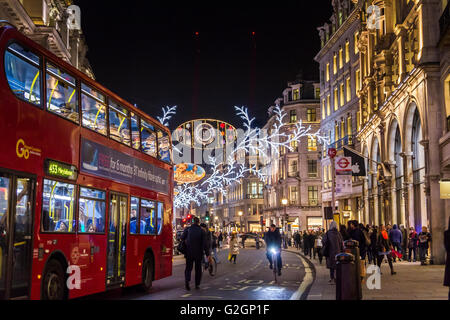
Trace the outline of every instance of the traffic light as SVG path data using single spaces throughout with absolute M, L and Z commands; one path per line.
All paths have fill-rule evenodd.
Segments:
M 205 220 L 207 222 L 209 222 L 210 218 L 210 216 L 209 211 L 206 211 Z

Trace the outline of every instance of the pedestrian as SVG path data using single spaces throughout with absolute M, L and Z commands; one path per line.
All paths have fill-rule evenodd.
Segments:
M 306 257 L 308 254 L 308 248 L 309 244 L 308 237 L 308 233 L 306 229 L 303 233 L 302 242 L 303 240 L 303 252 Z
M 450 216 L 449 218 L 448 228 L 444 233 L 444 242 L 446 253 L 445 275 L 444 278 L 444 286 L 448 286 L 449 287 L 449 291 L 448 298 L 450 301 Z
M 294 243 L 297 250 L 299 250 L 300 246 L 300 234 L 297 230 L 294 235 Z
M 413 262 L 416 262 L 417 260 L 417 256 L 416 258 L 417 252 L 418 241 L 418 237 L 417 233 L 413 227 L 410 227 L 410 231 L 408 237 L 408 260 L 410 263 L 412 258 L 414 255 Z
M 269 261 L 270 265 L 270 269 L 273 269 L 272 258 L 272 252 L 273 248 L 276 252 L 276 256 L 278 269 L 278 275 L 281 276 L 282 263 L 281 256 L 281 251 L 282 239 L 279 231 L 276 227 L 275 224 L 272 224 L 269 229 L 266 233 L 265 235 L 266 249 L 266 256 Z
M 341 234 L 343 241 L 349 240 L 349 238 L 350 238 L 345 225 L 340 225 L 340 231 L 339 231 Z
M 316 236 L 314 231 L 312 229 L 308 237 L 309 245 L 308 244 L 309 250 L 309 254 L 311 260 L 313 257 L 314 247 Z
M 419 241 L 418 245 L 419 251 L 419 256 L 421 261 L 421 265 L 425 265 L 426 259 L 427 254 L 429 246 L 429 242 L 431 241 L 431 234 L 427 231 L 427 227 L 423 226 L 422 231 L 418 236 Z
M 401 259 L 406 260 L 407 260 L 407 252 L 408 238 L 408 234 L 406 229 L 404 225 L 402 223 L 400 226 L 400 230 L 402 233 L 402 241 L 401 245 L 403 258 Z
M 384 225 L 380 225 L 380 232 L 378 233 L 377 240 L 377 247 L 378 253 L 377 260 L 377 264 L 380 269 L 380 273 L 381 271 L 381 264 L 385 256 L 388 260 L 389 266 L 391 271 L 391 275 L 397 274 L 394 272 L 391 254 L 392 248 L 392 244 L 389 238 L 388 234 Z
M 378 254 L 377 247 L 377 242 L 378 230 L 376 226 L 372 226 L 371 229 L 370 236 L 369 234 L 370 240 L 371 242 L 368 250 L 370 253 L 369 260 L 369 264 L 377 265 L 377 258 Z
M 329 283 L 334 285 L 335 281 L 335 277 L 336 261 L 335 257 L 338 253 L 342 253 L 344 251 L 343 240 L 341 233 L 337 229 L 337 223 L 333 220 L 330 225 L 330 229 L 326 232 L 322 240 L 323 247 L 322 249 L 322 253 L 326 258 L 326 264 L 328 269 L 330 269 L 330 278 Z
M 236 258 L 239 253 L 239 246 L 237 238 L 235 233 L 234 232 L 231 236 L 229 246 L 229 260 L 231 264 L 232 260 L 235 265 L 236 263 Z
M 402 251 L 401 244 L 403 240 L 402 236 L 402 232 L 398 229 L 397 224 L 394 224 L 392 229 L 389 232 L 389 239 L 391 240 L 393 247 L 397 252 L 402 253 Z M 396 262 L 396 257 L 394 254 L 393 259 L 393 261 Z M 401 261 L 401 258 L 399 258 L 399 261 Z
M 360 256 L 361 260 L 365 261 L 366 253 L 366 240 L 363 232 L 360 228 L 358 222 L 359 221 L 353 220 L 349 222 L 349 226 L 348 235 L 349 239 L 358 241 L 358 244 Z
M 222 248 L 223 238 L 222 230 L 221 232 L 220 230 L 218 237 L 218 247 L 221 248 Z
M 242 247 L 245 248 L 245 245 L 246 235 L 242 234 L 241 237 L 241 239 Z
M 316 253 L 317 253 L 319 260 L 320 265 L 322 262 L 322 257 L 323 259 L 322 252 L 322 246 L 323 248 L 322 241 L 322 232 L 321 234 L 320 231 L 316 237 L 314 247 L 314 260 L 315 258 Z
M 185 229 L 181 238 L 182 241 L 185 241 L 186 247 L 186 251 L 185 256 L 186 260 L 185 277 L 185 286 L 186 290 L 190 290 L 190 283 L 192 270 L 195 262 L 195 288 L 198 290 L 201 282 L 202 270 L 202 261 L 205 254 L 209 261 L 210 257 L 210 252 L 208 249 L 207 236 L 205 231 L 200 227 L 199 223 L 200 221 L 198 217 L 193 217 L 193 223 L 190 227 Z
M 219 248 L 218 241 L 218 237 L 217 233 L 213 232 L 211 232 L 212 240 L 212 244 L 211 249 L 212 247 L 212 253 L 216 261 L 216 263 L 220 263 L 217 252 L 218 252 L 218 246 Z

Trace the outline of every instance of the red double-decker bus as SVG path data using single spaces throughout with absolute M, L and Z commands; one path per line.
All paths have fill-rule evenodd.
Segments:
M 74 298 L 124 286 L 142 285 L 147 291 L 152 285 L 152 281 L 170 276 L 172 271 L 172 221 L 173 175 L 170 132 L 158 122 L 32 41 L 10 26 L 1 26 L 0 31 L 0 225 L 0 298 L 11 299 L 22 297 L 33 299 L 55 299 Z

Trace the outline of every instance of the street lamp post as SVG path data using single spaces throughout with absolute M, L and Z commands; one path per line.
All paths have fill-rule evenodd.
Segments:
M 241 218 L 243 214 L 243 212 L 242 211 L 238 211 L 239 218 L 240 222 L 240 232 L 242 232 L 242 222 Z
M 284 207 L 283 224 L 283 229 L 285 233 L 286 231 L 287 215 L 286 209 L 287 210 L 288 199 L 284 198 L 281 201 L 281 202 Z

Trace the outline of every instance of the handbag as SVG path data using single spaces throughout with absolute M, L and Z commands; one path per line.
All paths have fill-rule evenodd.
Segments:
M 391 250 L 391 253 L 394 258 L 398 258 L 401 259 L 403 255 L 397 251 L 395 250 Z
M 185 240 L 182 240 L 178 243 L 177 248 L 178 252 L 180 252 L 182 254 L 186 254 L 186 245 Z

